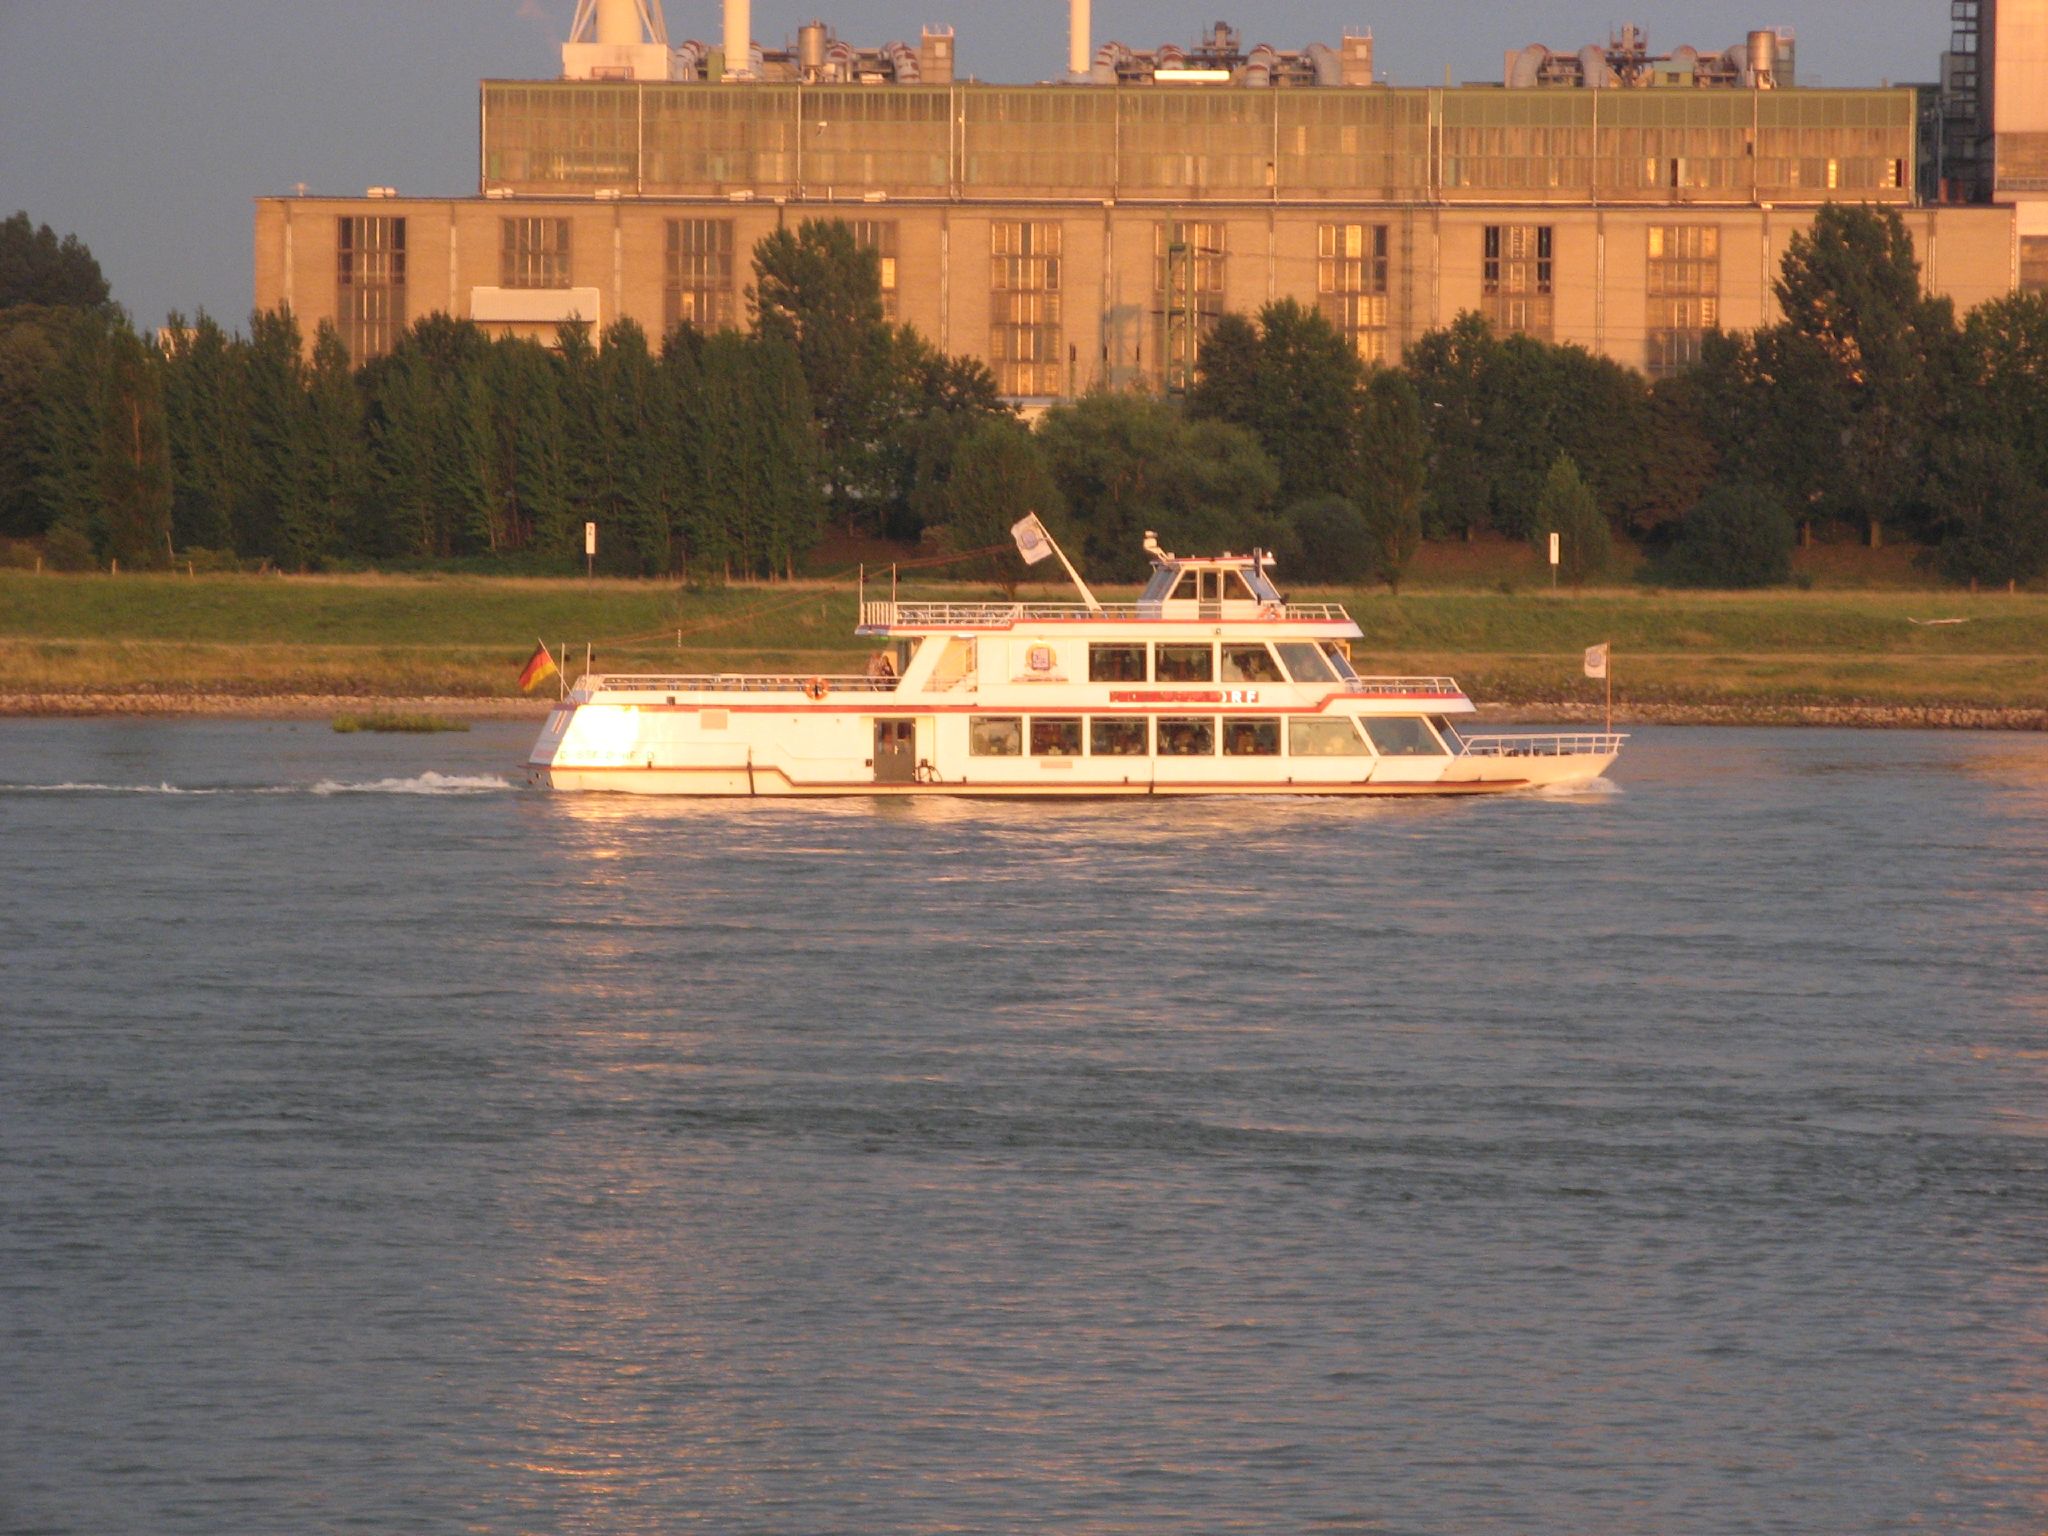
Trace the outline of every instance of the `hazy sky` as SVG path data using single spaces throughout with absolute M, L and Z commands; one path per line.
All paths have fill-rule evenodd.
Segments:
M 463 195 L 477 191 L 477 80 L 487 77 L 552 77 L 575 0 L 79 0 L 0 0 L 0 218 L 17 209 L 86 240 L 137 322 L 153 327 L 171 310 L 205 309 L 240 326 L 251 304 L 252 197 L 295 189 L 350 195 L 382 183 L 408 194 Z M 1373 6 L 1282 0 L 1191 7 L 1154 0 L 1094 0 L 1095 35 L 1142 46 L 1189 41 L 1219 14 L 1242 29 L 1245 41 L 1296 47 L 1366 27 L 1375 34 L 1377 67 L 1397 84 L 1440 84 L 1447 65 L 1456 79 L 1499 79 L 1503 50 L 1533 41 L 1575 49 L 1628 19 L 1647 26 L 1652 47 L 1726 48 L 1753 26 L 1794 26 L 1802 84 L 1848 85 L 1931 78 L 1947 34 L 1944 0 L 1663 0 L 1528 0 L 1516 6 L 1458 0 Z M 914 39 L 925 22 L 956 27 L 960 70 L 994 81 L 1044 80 L 1064 67 L 1066 8 L 1062 0 L 804 0 L 800 9 L 754 0 L 755 39 L 776 45 L 815 13 L 852 42 Z M 672 39 L 720 37 L 718 5 L 671 0 L 665 9 Z

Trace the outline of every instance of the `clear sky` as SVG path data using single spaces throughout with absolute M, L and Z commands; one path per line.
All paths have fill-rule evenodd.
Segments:
M 204 309 L 239 327 L 251 304 L 252 197 L 308 189 L 342 195 L 385 183 L 407 194 L 473 195 L 477 168 L 477 81 L 483 77 L 551 78 L 574 0 L 0 0 L 0 218 L 16 210 L 86 240 L 138 324 L 157 326 L 169 311 Z M 1636 0 L 1527 0 L 1514 7 L 1474 0 L 1408 0 L 1380 6 L 1289 0 L 1190 7 L 1157 0 L 1094 0 L 1095 36 L 1143 47 L 1190 41 L 1219 15 L 1241 29 L 1244 43 L 1296 47 L 1366 27 L 1375 34 L 1377 67 L 1397 85 L 1499 79 L 1504 49 L 1534 42 L 1575 50 L 1626 19 L 1643 23 L 1657 52 L 1687 42 L 1709 51 L 1740 42 L 1751 26 L 1795 27 L 1802 84 L 1851 85 L 1932 78 L 1948 30 L 1945 0 Z M 755 39 L 774 46 L 815 14 L 858 44 L 915 38 L 925 22 L 955 26 L 961 72 L 1000 82 L 1047 79 L 1065 66 L 1064 0 L 803 0 L 798 8 L 754 0 Z M 716 0 L 672 1 L 665 8 L 671 39 L 720 37 Z

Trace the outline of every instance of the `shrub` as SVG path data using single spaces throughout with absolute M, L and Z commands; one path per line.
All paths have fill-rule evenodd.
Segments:
M 44 548 L 45 559 L 52 570 L 64 572 L 83 572 L 98 569 L 99 563 L 92 542 L 85 534 L 71 524 L 61 523 L 51 529 L 45 539 Z
M 1784 584 L 1791 579 L 1791 556 L 1795 538 L 1794 522 L 1778 493 L 1755 483 L 1720 482 L 1710 487 L 1682 521 L 1665 576 L 1674 584 L 1694 587 L 1753 588 Z
M 1552 463 L 1537 503 L 1537 526 L 1532 536 L 1547 549 L 1548 534 L 1555 531 L 1560 537 L 1559 575 L 1574 588 L 1608 573 L 1613 563 L 1612 537 L 1607 522 L 1590 487 L 1585 484 L 1574 460 L 1562 452 Z
M 1948 444 L 1938 453 L 1928 495 L 1940 539 L 1936 559 L 1941 572 L 1951 580 L 1996 583 L 2032 580 L 2048 568 L 2048 493 L 2032 479 L 2012 447 L 1998 440 L 1968 438 Z

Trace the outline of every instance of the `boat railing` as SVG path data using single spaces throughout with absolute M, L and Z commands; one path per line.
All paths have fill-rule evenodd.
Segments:
M 1462 697 L 1462 691 L 1454 678 L 1446 677 L 1366 677 L 1354 676 L 1344 680 L 1340 692 L 1354 696 L 1392 697 L 1429 696 Z
M 897 690 L 900 680 L 895 677 L 872 677 L 861 675 L 775 674 L 729 674 L 588 675 L 574 686 L 593 695 L 608 692 L 664 693 L 735 692 L 801 692 L 815 697 L 824 692 L 888 693 Z
M 1584 732 L 1580 733 L 1540 733 L 1463 736 L 1461 756 L 1502 758 L 1519 757 L 1562 757 L 1584 755 L 1612 756 L 1627 738 L 1626 733 Z
M 1193 603 L 1108 603 L 1092 606 L 1075 602 L 915 602 L 872 600 L 861 603 L 860 625 L 863 629 L 916 628 L 976 628 L 1009 627 L 1021 622 L 1082 620 L 1104 622 L 1189 618 L 1231 621 L 1271 621 L 1350 622 L 1343 605 L 1324 603 L 1257 604 L 1250 602 L 1224 604 L 1223 614 L 1195 614 Z M 1166 611 L 1182 607 L 1191 610 L 1186 614 Z

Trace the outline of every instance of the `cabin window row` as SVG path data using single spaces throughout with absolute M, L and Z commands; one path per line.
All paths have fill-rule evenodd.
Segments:
M 1245 643 L 1179 642 L 1095 642 L 1089 644 L 1089 678 L 1090 682 L 1228 683 L 1328 683 L 1340 680 L 1340 672 L 1322 646 L 1313 642 Z
M 1290 757 L 1442 756 L 1447 750 L 1426 720 L 1395 716 L 1354 721 L 1348 717 L 1212 716 L 1031 716 L 979 716 L 969 721 L 969 754 L 979 757 L 1196 757 L 1223 756 L 1272 757 Z

